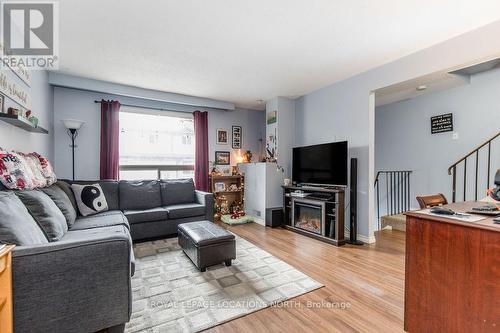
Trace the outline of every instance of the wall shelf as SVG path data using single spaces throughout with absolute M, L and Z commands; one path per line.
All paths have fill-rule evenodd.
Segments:
M 36 127 L 30 122 L 25 118 L 21 116 L 12 115 L 3 113 L 0 113 L 0 121 L 2 121 L 10 124 L 14 126 L 25 130 L 29 132 L 36 133 L 49 134 L 48 130 L 47 130 L 42 127 L 38 126 Z

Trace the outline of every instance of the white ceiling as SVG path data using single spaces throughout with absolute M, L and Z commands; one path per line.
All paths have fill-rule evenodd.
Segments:
M 156 1 L 118 0 L 61 0 L 60 5 L 60 72 L 140 87 L 229 101 L 239 106 L 261 109 L 265 106 L 257 100 L 268 100 L 275 96 L 296 97 L 409 54 L 500 19 L 500 0 L 366 0 L 177 0 Z

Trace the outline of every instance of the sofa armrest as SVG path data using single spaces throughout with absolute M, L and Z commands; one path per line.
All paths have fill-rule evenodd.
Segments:
M 130 254 L 131 242 L 126 234 L 113 234 L 82 241 L 60 241 L 38 246 L 18 247 L 13 251 L 13 279 L 14 327 L 16 332 L 92 332 L 125 323 L 129 320 L 131 313 Z
M 214 201 L 213 194 L 211 193 L 195 190 L 195 195 L 197 203 L 204 205 L 206 208 L 206 219 L 213 222 L 214 218 Z

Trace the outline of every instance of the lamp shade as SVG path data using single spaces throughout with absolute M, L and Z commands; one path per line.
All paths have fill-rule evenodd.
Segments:
M 65 128 L 70 129 L 75 129 L 77 130 L 81 128 L 81 127 L 85 122 L 80 120 L 70 119 L 69 119 L 62 120 L 63 124 L 64 124 Z

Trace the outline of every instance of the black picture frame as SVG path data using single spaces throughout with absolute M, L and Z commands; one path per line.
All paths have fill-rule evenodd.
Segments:
M 230 165 L 230 152 L 228 151 L 215 151 L 215 164 L 220 165 Z
M 232 149 L 241 149 L 242 145 L 242 127 L 240 126 L 232 126 Z
M 451 113 L 446 113 L 448 114 L 444 114 L 433 116 L 431 118 L 431 134 L 435 134 L 447 132 L 451 132 L 454 130 L 453 121 L 453 114 Z

